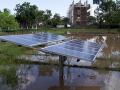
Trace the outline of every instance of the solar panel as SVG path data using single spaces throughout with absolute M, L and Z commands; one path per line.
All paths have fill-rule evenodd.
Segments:
M 65 36 L 53 34 L 51 33 L 46 33 L 42 32 L 40 33 L 34 34 L 30 34 L 16 35 L 10 35 L 0 36 L 0 39 L 6 41 L 12 42 L 17 44 L 19 45 L 28 46 L 26 47 L 31 47 L 44 44 L 51 43 L 49 42 L 61 41 L 67 38 L 63 37 Z
M 58 44 L 50 46 L 40 49 L 40 50 L 44 52 L 56 54 L 65 56 L 69 56 L 78 58 L 83 60 L 92 61 L 96 58 L 97 53 L 98 53 L 102 46 L 102 45 L 96 43 L 85 41 L 80 40 L 76 39 L 75 40 L 71 40 Z

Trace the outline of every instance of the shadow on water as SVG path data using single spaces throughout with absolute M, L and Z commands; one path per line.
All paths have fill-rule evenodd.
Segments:
M 8 64 L 7 59 L 3 64 L 3 60 L 9 58 L 1 58 L 0 56 L 0 90 L 119 90 L 120 86 L 119 84 L 120 82 L 120 72 L 113 71 L 97 70 L 96 70 L 81 68 L 67 67 L 61 68 L 58 66 L 48 65 L 28 64 L 20 64 L 22 63 L 17 64 L 13 63 L 11 58 L 10 62 Z M 120 68 L 120 36 L 83 36 L 77 37 L 73 36 L 73 38 L 79 38 L 83 40 L 93 41 L 98 42 L 104 42 L 104 48 L 100 53 L 97 58 L 93 66 L 98 66 L 102 68 L 105 67 L 111 67 L 116 68 L 114 67 Z M 12 52 L 6 54 L 11 55 Z M 3 53 L 0 52 L 1 57 Z M 19 55 L 20 53 L 16 54 Z M 1 52 L 1 47 L 0 50 Z

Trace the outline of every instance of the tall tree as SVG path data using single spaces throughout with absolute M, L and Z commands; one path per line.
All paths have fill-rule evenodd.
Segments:
M 35 22 L 38 10 L 38 7 L 35 5 L 30 5 L 30 3 L 28 2 L 24 2 L 22 5 L 18 4 L 17 4 L 15 9 L 16 11 L 16 18 L 18 22 L 19 22 L 21 27 L 24 28 L 31 28 L 32 26 Z
M 43 17 L 44 19 L 44 23 L 46 26 L 50 24 L 51 22 L 51 18 L 52 14 L 50 9 L 49 11 L 48 8 L 44 13 Z
M 35 16 L 36 14 L 35 19 L 33 24 L 35 27 L 35 29 L 39 28 L 37 27 L 43 24 L 44 18 L 44 11 L 43 10 L 39 10 L 34 13 L 36 13 Z
M 52 21 L 51 21 L 53 26 L 55 27 L 59 24 L 61 23 L 61 18 L 59 14 L 55 13 L 52 19 Z
M 19 28 L 19 26 L 15 19 L 15 16 L 10 14 L 9 10 L 8 9 L 4 9 L 4 11 L 2 12 L 0 12 L 0 28 L 3 29 L 15 29 Z
M 99 6 L 95 11 L 95 13 L 97 17 L 97 22 L 98 20 L 100 27 L 102 24 L 106 24 L 110 26 L 113 25 L 119 24 L 120 22 L 119 17 L 120 19 L 120 13 L 119 15 L 120 11 L 119 13 L 120 10 L 117 6 L 117 2 L 116 2 L 112 0 L 100 0 L 100 2 Z

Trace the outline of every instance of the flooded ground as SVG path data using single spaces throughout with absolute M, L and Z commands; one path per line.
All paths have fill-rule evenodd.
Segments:
M 67 67 L 61 68 L 57 66 L 51 65 L 47 65 L 23 64 L 19 64 L 15 65 L 9 64 L 11 65 L 0 65 L 0 90 L 120 90 L 120 72 L 118 71 L 109 71 L 102 69 L 104 70 L 95 70 L 83 68 Z M 100 43 L 104 43 L 104 47 L 103 49 L 97 57 L 95 61 L 92 65 L 93 66 L 97 66 L 102 68 L 106 67 L 119 68 L 120 70 L 120 35 L 103 35 L 105 36 L 97 35 L 74 35 L 76 36 L 72 36 L 72 38 L 79 38 L 83 40 L 87 40 L 96 42 Z

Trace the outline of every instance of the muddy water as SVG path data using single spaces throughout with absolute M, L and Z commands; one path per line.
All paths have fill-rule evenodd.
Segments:
M 0 90 L 120 90 L 120 72 L 118 71 L 114 71 L 96 70 L 80 68 L 76 68 L 68 67 L 60 68 L 57 66 L 44 65 L 26 64 L 21 64 L 17 65 L 0 65 Z M 84 35 L 82 36 L 74 36 L 71 38 L 79 38 L 83 40 L 87 40 L 102 43 L 104 43 L 104 47 L 96 59 L 95 63 L 93 65 L 101 67 L 107 67 L 120 68 L 120 36 L 118 35 L 99 36 L 95 35 L 96 36 L 90 35 L 92 36 Z
M 94 64 L 93 65 L 93 66 L 104 67 L 105 67 L 120 68 L 120 35 L 108 35 L 100 36 L 102 35 L 96 36 L 91 35 L 87 36 L 88 35 L 84 36 L 86 35 L 82 36 L 76 36 L 78 37 L 74 36 L 72 37 L 74 38 L 78 38 L 80 39 L 89 41 L 103 44 L 103 48 L 101 52 L 98 54 Z

